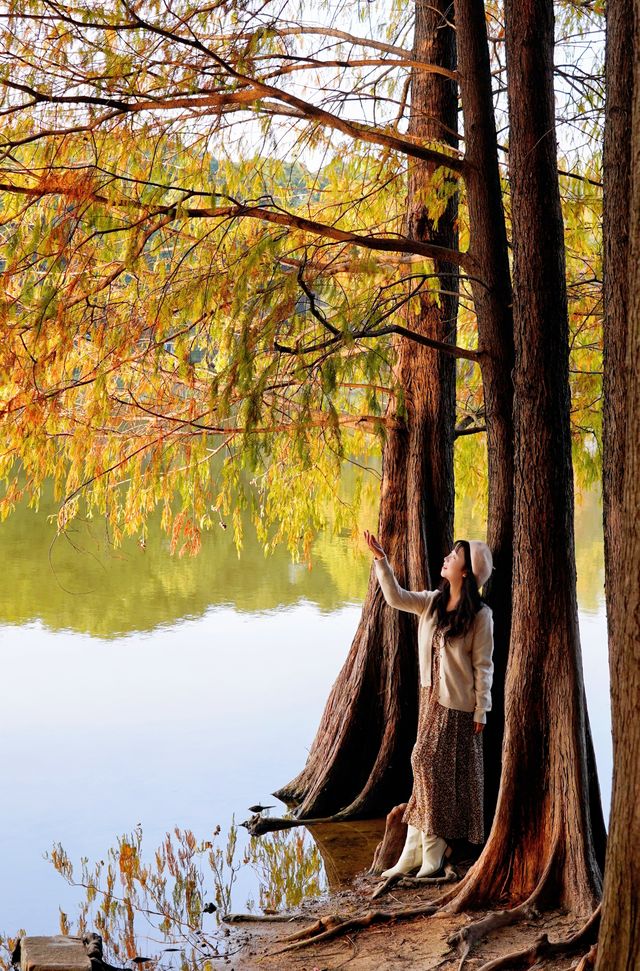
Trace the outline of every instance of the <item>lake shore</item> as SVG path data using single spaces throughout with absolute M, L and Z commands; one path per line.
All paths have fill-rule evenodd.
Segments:
M 485 912 L 457 915 L 443 914 L 388 921 L 348 932 L 338 937 L 294 950 L 284 951 L 288 937 L 308 927 L 321 918 L 337 915 L 345 921 L 372 911 L 397 912 L 407 908 L 417 908 L 438 902 L 450 885 L 413 888 L 396 887 L 384 897 L 372 902 L 371 895 L 378 881 L 360 876 L 349 887 L 291 910 L 289 923 L 262 921 L 230 926 L 232 956 L 228 964 L 236 971 L 280 971 L 285 967 L 299 971 L 336 971 L 345 967 L 352 971 L 397 971 L 411 969 L 452 971 L 460 967 L 460 954 L 449 946 L 448 939 L 472 920 L 485 916 Z M 562 940 L 577 932 L 584 924 L 583 918 L 552 911 L 537 919 L 502 928 L 475 947 L 465 966 L 476 971 L 486 962 L 533 945 L 542 934 L 547 934 L 551 941 Z M 577 966 L 584 951 L 544 960 L 536 966 L 549 971 L 569 971 Z

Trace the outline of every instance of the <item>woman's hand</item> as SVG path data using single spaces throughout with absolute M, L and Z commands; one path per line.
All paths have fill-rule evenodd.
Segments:
M 480 734 L 484 730 L 485 726 L 483 723 L 479 723 L 475 722 L 473 724 L 473 730 L 475 735 Z
M 386 555 L 384 550 L 374 535 L 367 530 L 364 531 L 364 536 L 368 546 L 376 559 L 381 559 Z

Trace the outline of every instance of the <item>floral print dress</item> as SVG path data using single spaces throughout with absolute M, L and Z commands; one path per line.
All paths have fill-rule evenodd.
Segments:
M 402 819 L 425 833 L 447 839 L 465 839 L 473 843 L 484 843 L 483 796 L 483 759 L 482 734 L 473 734 L 473 712 L 460 711 L 443 707 L 438 700 L 438 689 L 441 652 L 447 649 L 443 632 L 437 629 L 433 636 L 431 686 L 420 688 L 420 696 L 417 738 L 411 757 L 414 781 L 412 793 Z

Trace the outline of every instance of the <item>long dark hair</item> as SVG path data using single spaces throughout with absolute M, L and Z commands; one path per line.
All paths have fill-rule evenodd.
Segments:
M 464 636 L 469 630 L 483 602 L 480 596 L 472 568 L 469 542 L 465 540 L 455 540 L 454 549 L 463 549 L 466 573 L 463 578 L 460 598 L 457 608 L 453 611 L 447 612 L 446 607 L 449 599 L 450 583 L 443 577 L 433 602 L 432 611 L 436 616 L 436 628 L 443 631 L 446 639 Z

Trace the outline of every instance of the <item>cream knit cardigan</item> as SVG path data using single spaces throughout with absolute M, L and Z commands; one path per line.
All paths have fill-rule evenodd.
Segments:
M 445 649 L 441 654 L 438 700 L 442 706 L 452 709 L 474 712 L 474 722 L 486 723 L 486 711 L 491 710 L 491 689 L 493 674 L 493 618 L 491 609 L 484 603 L 467 634 L 447 640 Z M 431 686 L 431 666 L 432 640 L 437 620 L 431 610 L 432 603 L 437 591 L 410 592 L 400 586 L 386 557 L 374 560 L 376 573 L 386 602 L 392 607 L 418 615 L 418 645 L 420 680 L 422 686 Z

